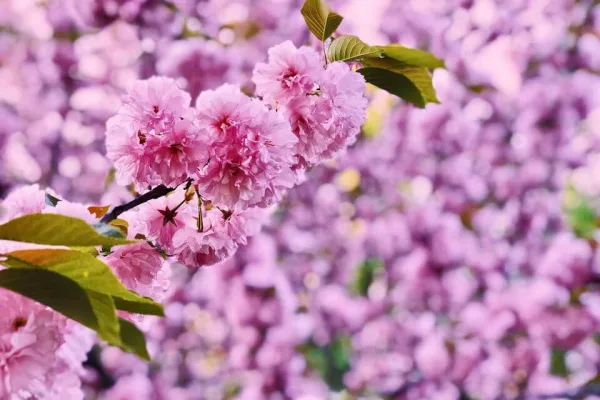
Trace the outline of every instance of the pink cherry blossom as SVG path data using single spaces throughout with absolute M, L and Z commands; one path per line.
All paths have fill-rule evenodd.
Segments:
M 186 225 L 186 221 L 190 221 L 197 216 L 197 212 L 190 204 L 186 203 L 185 194 L 184 190 L 178 190 L 166 196 L 158 199 L 152 200 L 140 206 L 135 212 L 124 214 L 124 216 L 129 223 L 129 232 L 132 239 L 137 234 L 142 234 L 148 239 L 157 241 L 158 245 L 163 249 L 169 252 L 173 251 L 172 239 L 175 233 Z
M 286 106 L 281 109 L 290 121 L 292 129 L 298 140 L 294 150 L 296 159 L 293 169 L 299 173 L 303 170 L 318 163 L 329 146 L 331 141 L 327 128 L 320 123 L 315 118 L 318 98 L 314 95 L 306 97 L 298 97 L 289 102 Z
M 85 221 L 89 224 L 93 224 L 98 223 L 98 218 L 88 210 L 88 207 L 82 204 L 69 202 L 70 201 L 61 200 L 54 206 L 47 206 L 43 211 L 44 213 L 57 214 L 68 216 L 75 218 L 81 219 Z
M 365 96 L 366 83 L 362 75 L 351 70 L 347 63 L 341 62 L 335 62 L 328 65 L 320 85 L 321 94 L 315 110 L 321 124 L 328 127 L 329 136 L 333 139 L 329 144 L 327 150 L 322 156 L 331 157 L 341 150 L 354 143 L 359 132 L 366 119 L 366 109 L 368 102 Z
M 202 228 L 201 232 L 196 225 L 188 223 L 187 227 L 178 231 L 173 238 L 173 245 L 175 246 L 178 260 L 190 268 L 212 265 L 228 258 L 237 250 L 237 245 L 229 236 L 225 227 L 225 218 L 223 214 L 220 210 L 214 208 L 210 210 L 203 212 L 202 223 Z
M 186 114 L 191 101 L 190 95 L 178 87 L 174 79 L 154 76 L 146 80 L 139 80 L 134 83 L 129 91 L 123 98 L 123 107 L 121 111 L 122 114 L 139 123 L 144 131 L 156 131 L 157 136 L 163 131 L 171 130 L 176 121 Z
M 210 158 L 197 175 L 197 182 L 202 195 L 217 205 L 233 209 L 242 209 L 254 206 L 269 206 L 279 199 L 285 190 L 293 186 L 294 178 L 291 167 L 294 162 L 292 148 L 297 140 L 290 130 L 289 124 L 275 111 L 269 110 L 259 100 L 249 98 L 234 85 L 224 85 L 213 91 L 205 91 L 199 97 L 196 105 L 199 126 L 208 132 L 207 144 L 210 148 Z
M 266 215 L 264 210 L 259 208 L 252 208 L 244 210 L 236 210 L 232 212 L 224 212 L 216 208 L 203 212 L 202 231 L 197 230 L 199 226 L 190 224 L 184 229 L 179 230 L 173 238 L 173 244 L 176 248 L 177 259 L 190 268 L 212 265 L 228 258 L 234 254 L 240 244 L 247 244 L 247 238 L 256 234 L 260 231 Z
M 415 349 L 415 360 L 417 365 L 423 374 L 428 377 L 439 377 L 444 373 L 451 363 L 451 359 L 442 337 L 439 335 L 433 335 L 425 338 Z
M 268 63 L 257 63 L 253 73 L 253 80 L 256 85 L 256 91 L 258 95 L 263 97 L 265 101 L 271 103 L 275 102 L 283 104 L 287 103 L 294 98 L 305 95 L 313 90 L 323 70 L 321 57 L 314 49 L 304 46 L 297 49 L 291 41 L 286 41 L 278 45 L 271 47 L 268 52 L 269 58 Z
M 205 164 L 209 156 L 203 144 L 202 134 L 191 119 L 190 98 L 188 94 L 177 87 L 173 79 L 153 77 L 145 81 L 137 81 L 131 90 L 124 98 L 124 104 L 118 114 L 107 121 L 107 156 L 115 164 L 117 182 L 124 185 L 134 182 L 139 189 L 160 184 L 174 186 L 183 182 L 201 166 Z
M 161 183 L 158 175 L 154 169 L 154 153 L 157 140 L 152 140 L 148 146 L 146 146 L 147 138 L 147 134 L 142 132 L 142 124 L 122 114 L 117 114 L 107 121 L 106 141 L 107 157 L 114 164 L 116 173 L 115 177 L 117 182 L 121 185 L 127 185 L 135 182 L 137 186 L 143 187 L 157 185 Z
M 0 293 L 0 300 L 4 308 L 0 321 L 0 398 L 13 399 L 45 398 L 46 394 L 59 390 L 57 379 L 59 375 L 68 370 L 68 364 L 57 354 L 64 342 L 63 330 L 67 319 L 44 306 L 15 293 L 2 289 Z
M 154 168 L 164 185 L 173 186 L 184 182 L 189 176 L 194 174 L 197 170 L 209 161 L 208 156 L 208 150 L 204 144 L 200 130 L 194 124 L 188 120 L 177 120 L 174 124 L 171 133 L 160 138 L 160 144 L 157 145 L 154 162 Z
M 16 218 L 23 215 L 40 212 L 46 207 L 45 196 L 45 192 L 39 188 L 38 184 L 33 185 L 23 186 L 12 191 L 4 200 L 1 204 L 3 211 L 0 215 L 0 221 L 4 221 Z
M 111 268 L 115 274 L 123 283 L 125 287 L 142 295 L 158 301 L 162 300 L 168 287 L 168 275 L 163 269 L 163 259 L 158 251 L 145 242 L 141 242 L 137 244 L 117 246 L 113 247 L 111 254 L 107 256 L 103 259 Z
M 145 375 L 139 374 L 132 374 L 119 379 L 115 386 L 108 390 L 102 398 L 104 400 L 127 400 L 135 398 L 144 399 L 152 398 L 152 383 Z

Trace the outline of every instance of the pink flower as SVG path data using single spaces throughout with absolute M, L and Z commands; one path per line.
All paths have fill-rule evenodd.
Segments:
M 136 81 L 128 92 L 123 98 L 123 107 L 120 113 L 139 123 L 143 131 L 149 131 L 154 130 L 159 134 L 163 131 L 168 131 L 172 129 L 175 122 L 186 115 L 191 102 L 191 98 L 189 94 L 178 87 L 175 80 L 168 78 L 155 76 L 145 80 L 140 80 Z
M 143 234 L 147 239 L 156 240 L 160 247 L 170 252 L 173 251 L 172 238 L 177 231 L 185 226 L 187 220 L 192 220 L 197 214 L 189 204 L 185 203 L 185 192 L 182 190 L 178 190 L 166 196 L 158 199 L 152 200 L 142 205 L 138 208 L 137 212 L 131 215 L 130 230 L 134 237 L 136 233 Z
M 107 156 L 115 165 L 117 183 L 124 185 L 134 182 L 139 189 L 162 184 L 172 187 L 183 182 L 208 160 L 208 154 L 203 142 L 203 135 L 191 120 L 190 98 L 188 94 L 177 87 L 174 80 L 154 77 L 146 81 L 138 81 L 124 99 L 123 106 L 117 115 L 107 121 Z
M 287 103 L 295 97 L 304 96 L 315 88 L 316 84 L 323 70 L 321 58 L 314 49 L 307 47 L 296 48 L 291 41 L 286 41 L 269 49 L 269 63 L 257 63 L 253 73 L 253 80 L 256 85 L 256 93 L 270 103 L 277 102 L 281 104 Z
M 225 226 L 228 236 L 236 243 L 240 245 L 247 245 L 247 238 L 254 236 L 259 233 L 267 217 L 267 213 L 264 208 L 254 207 L 241 211 L 233 211 L 226 221 Z
M 247 97 L 234 85 L 224 85 L 214 91 L 202 92 L 197 101 L 197 112 L 199 125 L 208 132 L 207 145 L 211 148 L 209 161 L 197 174 L 197 181 L 201 194 L 217 205 L 233 209 L 243 209 L 254 206 L 266 207 L 272 204 L 281 197 L 284 190 L 293 186 L 295 180 L 291 167 L 294 161 L 292 150 L 296 140 L 290 129 L 289 124 L 276 112 L 268 109 L 258 100 Z
M 592 249 L 587 241 L 576 238 L 572 233 L 560 233 L 554 237 L 551 244 L 537 266 L 537 272 L 541 275 L 555 280 L 556 282 L 569 288 L 575 288 L 585 284 L 592 274 L 592 270 L 590 261 L 593 254 Z
M 152 384 L 146 375 L 136 373 L 134 374 L 125 376 L 119 379 L 115 385 L 102 396 L 102 399 L 107 400 L 126 400 L 135 398 L 140 399 L 148 399 L 152 398 L 153 389 Z
M 294 150 L 296 159 L 294 166 L 294 170 L 302 170 L 318 163 L 322 159 L 322 155 L 327 149 L 331 141 L 328 130 L 316 120 L 316 109 L 318 100 L 315 94 L 307 97 L 299 97 L 288 103 L 282 110 L 291 123 L 292 130 L 298 140 Z
M 193 225 L 188 222 L 187 228 L 178 231 L 173 238 L 173 245 L 175 246 L 178 260 L 190 268 L 213 265 L 228 258 L 234 254 L 240 244 L 247 244 L 247 238 L 259 232 L 266 216 L 265 210 L 258 208 L 228 212 L 222 212 L 216 208 L 203 212 L 202 229 L 199 233 L 195 219 Z
M 173 238 L 173 244 L 176 249 L 177 259 L 188 267 L 193 268 L 204 266 L 212 265 L 228 258 L 236 252 L 238 246 L 229 236 L 225 227 L 224 215 L 218 209 L 214 208 L 209 211 L 204 212 L 202 220 L 203 228 L 200 233 L 197 227 L 189 223 L 187 227 L 178 231 Z
M 321 76 L 319 84 L 319 90 L 313 94 L 297 97 L 287 102 L 281 109 L 290 121 L 293 132 L 298 139 L 295 149 L 297 160 L 293 170 L 301 170 L 333 156 L 355 142 L 357 136 L 366 118 L 367 100 L 364 95 L 366 85 L 363 77 L 358 73 L 351 71 L 347 64 L 340 62 L 330 64 Z
M 118 114 L 107 120 L 107 135 L 106 139 L 107 157 L 115 166 L 116 173 L 115 177 L 118 184 L 123 185 L 127 185 L 135 182 L 137 186 L 143 189 L 146 186 L 154 186 L 161 183 L 158 175 L 154 169 L 154 155 L 156 140 L 152 140 L 147 146 L 147 141 L 148 134 L 143 132 L 141 123 L 130 118 L 122 114 Z
M 57 377 L 68 369 L 67 363 L 57 354 L 64 342 L 63 332 L 65 328 L 66 318 L 31 300 L 12 292 L 0 289 L 0 302 L 3 306 L 3 310 L 0 320 L 0 398 L 44 398 L 50 392 L 55 392 L 59 389 L 55 386 Z M 79 385 L 78 379 L 74 384 Z
M 136 244 L 119 246 L 113 247 L 112 253 L 103 259 L 111 268 L 117 277 L 121 280 L 125 287 L 143 296 L 149 297 L 157 301 L 161 301 L 168 287 L 168 278 L 163 270 L 163 260 L 159 252 L 145 242 L 141 242 Z
M 40 213 L 46 207 L 45 196 L 45 192 L 39 188 L 38 184 L 33 185 L 23 186 L 14 190 L 6 197 L 2 203 L 3 212 L 0 215 L 0 221 L 4 221 L 16 218 L 23 215 L 35 213 Z
M 217 87 L 225 81 L 230 82 L 237 77 L 240 60 L 234 53 L 235 49 L 226 47 L 213 40 L 207 40 L 200 38 L 193 38 L 185 40 L 178 40 L 170 42 L 167 49 L 160 55 L 157 64 L 157 70 L 160 74 L 185 80 L 185 89 L 190 93 L 192 98 L 196 98 L 202 90 L 213 89 Z
M 161 137 L 160 142 L 157 146 L 154 161 L 154 168 L 164 185 L 173 186 L 184 182 L 189 176 L 194 174 L 199 168 L 208 162 L 208 150 L 204 144 L 199 129 L 192 123 L 187 120 L 176 121 L 170 134 Z
M 327 126 L 332 140 L 323 156 L 331 157 L 341 150 L 354 143 L 359 132 L 366 119 L 366 110 L 368 102 L 364 95 L 366 87 L 365 81 L 362 75 L 351 70 L 345 62 L 335 62 L 328 65 L 320 85 L 321 95 L 315 108 L 317 119 L 323 126 Z
M 433 378 L 441 376 L 450 365 L 451 359 L 442 337 L 434 333 L 433 335 L 426 337 L 416 348 L 414 357 L 417 365 L 425 377 Z

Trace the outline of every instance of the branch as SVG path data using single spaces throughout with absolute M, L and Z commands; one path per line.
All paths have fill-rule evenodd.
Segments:
M 166 195 L 170 192 L 174 190 L 174 188 L 169 188 L 164 185 L 160 185 L 147 192 L 137 197 L 131 201 L 122 205 L 118 206 L 114 208 L 101 219 L 100 222 L 107 223 L 112 221 L 118 218 L 121 214 L 138 206 L 148 201 L 162 197 Z

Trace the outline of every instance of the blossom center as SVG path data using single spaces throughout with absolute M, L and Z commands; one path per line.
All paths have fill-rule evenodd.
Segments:
M 287 82 L 288 81 L 297 76 L 297 72 L 295 70 L 291 69 L 282 76 L 282 80 Z
M 181 144 L 173 144 L 170 146 L 170 150 L 172 154 L 176 154 L 180 152 L 182 152 L 182 148 Z
M 27 323 L 27 319 L 23 317 L 18 317 L 14 319 L 12 324 L 12 328 L 14 332 L 18 331 L 20 328 L 24 327 Z
M 232 124 L 229 118 L 230 117 L 223 117 L 218 124 L 219 128 L 224 131 L 228 129 L 232 126 Z
M 167 206 L 165 210 L 158 210 L 161 215 L 163 216 L 163 226 L 167 225 L 167 224 L 171 223 L 175 226 L 177 226 L 177 224 L 175 220 L 175 218 L 177 215 L 176 209 L 172 210 Z
M 146 135 L 139 130 L 137 134 L 138 140 L 139 140 L 139 144 L 143 144 L 142 145 L 146 143 L 147 139 Z

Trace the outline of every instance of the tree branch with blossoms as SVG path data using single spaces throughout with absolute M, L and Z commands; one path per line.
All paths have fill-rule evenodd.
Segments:
M 115 207 L 101 218 L 100 222 L 104 223 L 108 223 L 118 218 L 122 214 L 139 206 L 151 200 L 157 199 L 167 195 L 174 190 L 174 188 L 170 188 L 164 185 L 158 185 L 149 191 L 143 194 L 124 204 Z
M 437 102 L 429 70 L 444 66 L 442 61 L 429 53 L 396 45 L 370 46 L 354 36 L 341 35 L 326 45 L 344 19 L 319 0 L 307 0 L 301 11 L 308 28 L 323 43 L 323 56 L 314 48 L 286 41 L 269 49 L 267 62 L 256 63 L 252 75 L 256 96 L 248 96 L 238 85 L 228 84 L 200 92 L 193 106 L 191 93 L 179 87 L 177 80 L 159 75 L 134 82 L 122 98 L 122 105 L 106 123 L 106 156 L 114 165 L 116 183 L 146 192 L 102 215 L 108 208 L 70 202 L 33 185 L 13 191 L 2 203 L 5 212 L 0 217 L 0 303 L 6 309 L 2 365 L 38 366 L 49 374 L 42 392 L 35 384 L 3 375 L 0 384 L 0 398 L 7 392 L 5 382 L 11 382 L 10 390 L 39 398 L 60 390 L 53 386 L 69 368 L 65 348 L 75 338 L 84 344 L 77 349 L 85 355 L 96 337 L 149 361 L 144 333 L 135 324 L 153 316 L 165 316 L 161 302 L 168 292 L 170 263 L 179 263 L 193 270 L 225 261 L 262 229 L 272 206 L 277 205 L 290 189 L 304 181 L 308 170 L 326 160 L 336 158 L 355 142 L 367 117 L 366 83 L 371 83 L 420 107 Z M 115 219 L 123 219 L 122 230 L 113 230 Z M 26 349 L 10 347 L 25 342 Z

